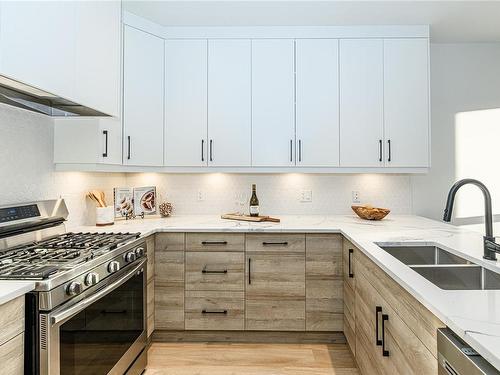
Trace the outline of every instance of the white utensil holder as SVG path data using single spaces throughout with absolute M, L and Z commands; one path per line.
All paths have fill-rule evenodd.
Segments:
M 112 206 L 109 206 L 105 207 L 96 207 L 96 226 L 102 226 L 113 225 L 114 223 L 114 207 Z

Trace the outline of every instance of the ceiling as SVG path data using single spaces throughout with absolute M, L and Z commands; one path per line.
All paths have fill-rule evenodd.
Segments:
M 171 26 L 265 26 L 270 25 L 299 26 L 354 25 L 414 25 L 429 24 L 431 28 L 431 41 L 437 43 L 474 42 L 500 42 L 500 1 L 335 1 L 171 1 L 132 1 L 124 0 L 124 9 L 162 25 Z

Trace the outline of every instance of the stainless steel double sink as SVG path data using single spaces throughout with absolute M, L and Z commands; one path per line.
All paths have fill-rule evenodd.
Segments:
M 413 270 L 440 288 L 446 290 L 500 290 L 500 274 L 487 269 L 481 266 L 449 252 L 436 246 L 408 244 L 408 245 L 385 243 L 381 243 L 377 245 L 403 263 L 407 265 Z

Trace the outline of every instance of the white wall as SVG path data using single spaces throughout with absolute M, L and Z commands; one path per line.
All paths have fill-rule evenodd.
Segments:
M 472 44 L 431 44 L 431 95 L 432 137 L 432 167 L 428 175 L 412 177 L 413 205 L 415 214 L 441 220 L 447 194 L 450 187 L 457 179 L 467 177 L 478 178 L 485 181 L 490 188 L 494 200 L 500 201 L 500 176 L 498 167 L 500 158 L 499 148 L 500 132 L 500 121 L 497 122 L 497 132 L 491 132 L 491 117 L 487 120 L 482 112 L 460 114 L 466 112 L 500 108 L 500 43 L 476 43 Z M 456 212 L 459 217 L 468 217 L 482 215 L 483 207 L 481 193 L 474 187 L 465 187 L 463 192 L 457 193 Z M 500 213 L 500 205 L 496 205 L 495 213 Z M 488 150 L 485 146 L 487 144 L 496 148 Z
M 85 191 L 96 188 L 104 190 L 107 196 L 112 198 L 112 187 L 125 184 L 125 174 L 110 174 L 63 172 L 55 172 L 53 165 L 53 121 L 49 117 L 32 113 L 0 104 L 0 205 L 61 197 L 65 199 L 70 212 L 69 221 L 71 225 L 76 225 L 90 222 L 93 211 L 92 204 L 85 199 Z

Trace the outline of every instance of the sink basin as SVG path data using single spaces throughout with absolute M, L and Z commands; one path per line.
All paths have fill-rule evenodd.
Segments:
M 378 244 L 382 249 L 440 288 L 446 290 L 500 290 L 500 274 L 496 273 L 436 246 L 408 244 L 410 245 L 392 244 L 383 243 L 385 244 Z
M 470 264 L 470 262 L 465 259 L 451 253 L 436 246 L 418 245 L 410 245 L 406 246 L 396 245 L 378 245 L 384 250 L 406 265 L 425 265 Z

